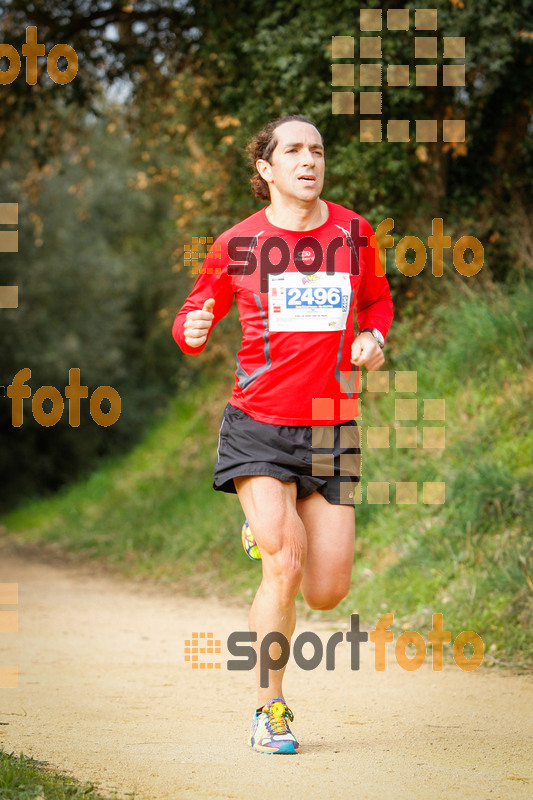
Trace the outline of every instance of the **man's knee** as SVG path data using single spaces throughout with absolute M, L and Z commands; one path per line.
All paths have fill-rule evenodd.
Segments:
M 306 589 L 301 591 L 309 607 L 316 610 L 330 610 L 334 608 L 347 596 L 350 587 L 349 584 L 340 583 L 330 587 Z
M 305 562 L 305 543 L 296 538 L 285 543 L 273 553 L 264 553 L 263 558 L 263 576 L 267 581 L 275 584 L 278 591 L 283 593 L 287 592 L 295 595 L 301 584 Z

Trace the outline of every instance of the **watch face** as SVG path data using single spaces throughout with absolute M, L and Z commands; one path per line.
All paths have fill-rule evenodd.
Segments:
M 378 329 L 372 329 L 372 333 L 377 340 L 381 347 L 385 346 L 384 345 L 384 339 L 381 333 Z

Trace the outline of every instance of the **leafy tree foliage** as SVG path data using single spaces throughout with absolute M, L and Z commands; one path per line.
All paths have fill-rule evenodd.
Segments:
M 168 320 L 162 320 L 160 312 L 169 287 L 162 284 L 161 275 L 167 273 L 173 242 L 167 239 L 171 187 L 161 184 L 144 191 L 141 171 L 136 164 L 130 137 L 122 124 L 91 119 L 79 136 L 64 136 L 65 151 L 42 166 L 25 162 L 24 140 L 2 161 L 4 201 L 19 202 L 19 252 L 0 256 L 0 284 L 19 286 L 19 308 L 0 312 L 0 384 L 7 386 L 20 368 L 30 367 L 32 394 L 42 385 L 56 386 L 64 396 L 70 368 L 80 368 L 82 383 L 89 387 L 89 394 L 102 384 L 114 387 L 123 399 L 120 419 L 109 429 L 98 426 L 89 415 L 89 400 L 82 401 L 82 418 L 79 428 L 69 427 L 67 403 L 60 423 L 45 429 L 33 419 L 30 400 L 26 400 L 23 426 L 14 429 L 11 423 L 11 402 L 5 398 L 0 404 L 3 444 L 0 453 L 0 470 L 7 499 L 16 492 L 55 488 L 92 464 L 96 456 L 132 443 L 177 379 L 178 358 L 168 331 Z
M 4 99 L 0 106 L 0 130 L 4 136 L 23 119 L 34 122 L 37 129 L 46 130 L 51 119 L 55 119 L 54 111 L 59 88 L 63 102 L 86 107 L 92 105 L 94 111 L 102 87 L 121 80 L 134 87 L 145 81 L 172 74 L 185 66 L 190 59 L 198 33 L 192 10 L 186 1 L 174 0 L 153 2 L 145 0 L 135 2 L 100 0 L 4 0 L 0 3 L 2 40 L 16 48 L 20 54 L 26 38 L 26 29 L 30 24 L 37 27 L 39 43 L 45 43 L 47 55 L 53 45 L 62 43 L 70 45 L 77 53 L 79 66 L 75 80 L 59 87 L 51 81 L 41 61 L 36 87 L 28 85 L 22 76 L 7 87 L 2 87 Z M 54 149 L 54 131 L 46 139 L 46 147 L 39 152 L 46 158 Z

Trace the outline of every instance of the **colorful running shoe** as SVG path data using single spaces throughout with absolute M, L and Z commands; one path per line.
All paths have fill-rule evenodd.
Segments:
M 241 535 L 243 547 L 247 555 L 251 560 L 256 561 L 261 560 L 261 555 L 258 546 L 249 526 L 247 519 L 242 528 Z
M 287 720 L 293 721 L 293 714 L 282 698 L 276 697 L 265 704 L 259 714 L 256 709 L 252 723 L 249 745 L 257 752 L 273 754 L 297 754 L 299 750 L 299 745 L 289 728 Z

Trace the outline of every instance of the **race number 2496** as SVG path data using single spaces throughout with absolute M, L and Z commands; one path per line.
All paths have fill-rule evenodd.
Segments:
M 292 287 L 287 290 L 287 308 L 292 308 L 304 305 L 311 306 L 325 306 L 333 308 L 342 308 L 342 295 L 340 289 L 335 287 L 326 288 L 318 286 L 316 287 Z

